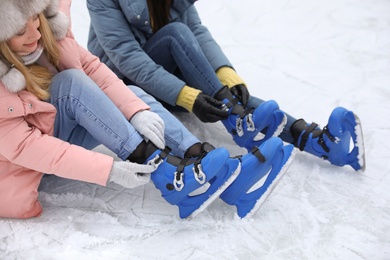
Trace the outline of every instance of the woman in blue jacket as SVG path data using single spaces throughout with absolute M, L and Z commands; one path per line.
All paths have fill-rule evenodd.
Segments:
M 308 124 L 302 119 L 297 120 L 291 116 L 282 112 L 275 101 L 264 101 L 249 94 L 246 84 L 237 74 L 229 61 L 206 27 L 202 25 L 194 4 L 195 0 L 86 0 L 91 19 L 88 47 L 91 52 L 98 56 L 121 78 L 128 84 L 136 84 L 157 98 L 170 108 L 181 107 L 193 113 L 203 122 L 215 122 L 221 120 L 237 144 L 250 150 L 272 136 L 279 135 L 285 141 L 293 144 L 300 149 L 327 160 L 334 165 L 349 165 L 356 170 L 365 170 L 363 138 L 359 120 L 353 112 L 340 107 L 333 110 L 326 127 L 319 129 L 315 123 Z M 350 150 L 350 142 L 354 148 Z

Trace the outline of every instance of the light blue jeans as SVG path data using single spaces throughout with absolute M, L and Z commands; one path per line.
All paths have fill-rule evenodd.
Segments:
M 143 138 L 134 128 L 120 111 L 114 104 L 104 93 L 84 72 L 74 69 L 70 69 L 61 72 L 54 76 L 51 85 L 51 92 L 50 103 L 56 107 L 57 111 L 54 128 L 54 135 L 64 141 L 90 149 L 102 144 L 111 150 L 120 158 L 124 160 L 130 155 L 143 140 Z M 128 86 L 132 91 L 147 104 L 151 107 L 151 111 L 155 112 L 162 118 L 165 123 L 165 136 L 166 146 L 172 149 L 172 154 L 182 157 L 189 147 L 200 141 L 194 136 L 182 125 L 178 119 L 174 116 L 152 97 L 136 86 Z
M 143 47 L 143 49 L 154 62 L 162 66 L 167 71 L 175 75 L 184 81 L 190 86 L 198 89 L 209 96 L 213 97 L 223 86 L 212 67 L 205 56 L 193 32 L 183 23 L 173 22 L 163 27 L 153 35 Z M 296 119 L 286 113 L 287 119 L 287 123 L 283 131 L 280 136 L 286 142 L 292 143 L 294 139 L 291 135 L 290 128 Z M 256 108 L 265 101 L 251 95 L 247 105 L 248 108 Z M 178 108 L 163 103 L 170 111 Z

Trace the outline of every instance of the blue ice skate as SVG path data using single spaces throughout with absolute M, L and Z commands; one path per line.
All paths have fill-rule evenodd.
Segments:
M 158 168 L 152 173 L 151 178 L 156 188 L 160 190 L 163 198 L 169 203 L 173 205 L 177 205 L 179 209 L 179 214 L 181 218 L 192 217 L 202 211 L 222 193 L 234 180 L 240 171 L 240 160 L 229 158 L 229 152 L 223 148 L 215 148 L 207 144 L 202 156 L 198 158 L 187 158 L 183 159 L 170 155 L 169 151 L 165 151 L 158 150 L 149 157 L 148 163 Z
M 349 165 L 355 170 L 365 170 L 365 156 L 363 136 L 360 120 L 353 112 L 341 107 L 337 107 L 332 112 L 329 118 L 328 124 L 322 130 L 318 128 L 316 123 L 308 124 L 302 119 L 297 120 L 291 127 L 291 132 L 296 141 L 294 145 L 302 151 L 308 152 L 314 155 L 327 160 L 332 164 L 339 166 Z
M 236 206 L 238 215 L 241 219 L 249 215 L 253 215 L 261 206 L 284 174 L 291 159 L 291 155 L 294 149 L 293 145 L 284 146 L 282 140 L 277 137 L 273 137 L 266 141 L 259 147 L 254 147 L 251 152 L 241 157 L 241 172 L 235 181 L 231 185 L 231 186 L 222 193 L 220 197 L 227 204 Z
M 229 117 L 221 121 L 227 129 L 232 135 L 234 140 L 239 146 L 244 147 L 249 151 L 256 145 L 260 145 L 266 140 L 274 136 L 278 136 L 281 132 L 287 121 L 285 114 L 280 110 L 278 104 L 272 100 L 262 103 L 255 109 L 245 109 L 238 100 L 230 91 L 226 86 L 216 95 L 216 99 L 223 101 L 229 112 Z

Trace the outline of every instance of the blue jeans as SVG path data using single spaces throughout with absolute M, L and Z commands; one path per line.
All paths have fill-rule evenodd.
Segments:
M 190 86 L 198 89 L 209 96 L 213 97 L 223 86 L 212 67 L 205 56 L 196 38 L 193 33 L 185 24 L 174 22 L 163 27 L 153 35 L 143 47 L 144 52 L 156 63 L 160 65 L 167 71 L 175 75 L 184 81 Z M 287 123 L 283 131 L 280 136 L 282 140 L 292 143 L 295 139 L 291 136 L 290 127 L 296 119 L 286 113 L 287 119 Z M 247 105 L 248 108 L 255 108 L 265 101 L 251 95 Z M 170 110 L 175 108 L 164 103 Z
M 54 128 L 54 136 L 64 141 L 90 149 L 102 144 L 112 151 L 120 158 L 124 160 L 130 155 L 143 140 L 143 137 L 138 133 L 121 112 L 96 84 L 84 72 L 73 69 L 69 69 L 61 72 L 54 76 L 51 85 L 51 93 L 50 102 L 56 107 L 57 111 Z M 168 111 L 158 102 L 152 97 L 139 88 L 134 86 L 129 86 L 133 92 L 151 107 L 151 111 L 155 112 L 162 118 L 165 123 L 165 136 L 166 146 L 172 149 L 172 153 L 177 156 L 183 157 L 188 148 L 199 141 Z

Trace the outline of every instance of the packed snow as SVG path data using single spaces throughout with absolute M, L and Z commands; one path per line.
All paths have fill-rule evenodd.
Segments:
M 298 151 L 285 175 L 258 212 L 248 219 L 238 219 L 234 209 L 218 199 L 204 211 L 191 220 L 179 219 L 177 208 L 166 203 L 151 183 L 132 190 L 113 185 L 106 187 L 52 177 L 45 177 L 40 188 L 40 199 L 45 210 L 41 217 L 27 220 L 0 219 L 0 259 L 274 259 L 390 259 L 390 143 L 388 137 L 390 131 L 390 0 L 330 0 L 326 1 L 314 0 L 245 0 L 215 0 L 196 2 L 200 15 L 249 87 L 252 94 L 266 100 L 275 99 L 282 109 L 294 116 L 325 125 L 333 108 L 342 106 L 354 111 L 360 118 L 363 127 L 367 167 L 365 172 L 354 172 L 351 167 L 337 167 L 315 157 Z M 184 123 L 196 136 L 217 146 L 224 146 L 234 155 L 245 153 L 243 149 L 236 146 L 221 124 L 203 124 L 192 116 L 178 114 Z M 84 0 L 74 0 L 72 8 L 73 30 L 81 45 L 86 46 L 89 20 Z M 97 147 L 103 152 L 109 152 L 103 147 Z

